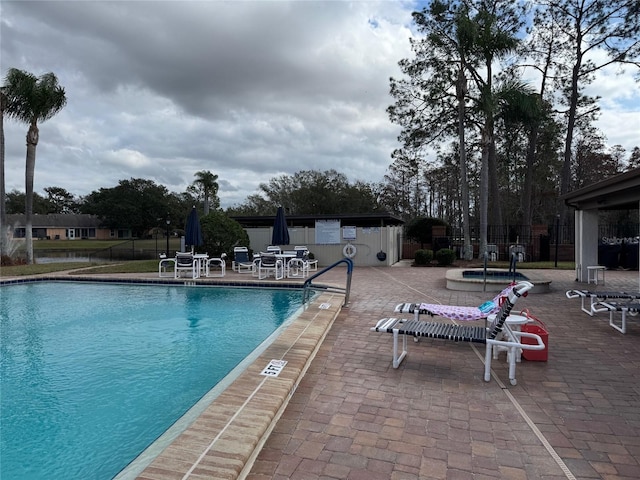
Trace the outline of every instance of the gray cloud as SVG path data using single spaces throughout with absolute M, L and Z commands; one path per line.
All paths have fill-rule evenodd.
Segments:
M 58 185 L 79 196 L 115 184 L 119 180 L 134 177 L 149 178 L 177 193 L 185 190 L 197 171 L 205 169 L 219 175 L 222 206 L 240 203 L 262 183 L 277 175 L 311 169 L 317 170 L 336 169 L 352 180 L 380 181 L 391 161 L 390 154 L 397 145 L 398 128 L 389 122 L 385 110 L 390 103 L 389 76 L 399 76 L 398 61 L 411 55 L 409 41 L 413 3 L 381 1 L 17 1 L 6 0 L 1 3 L 0 64 L 2 75 L 13 66 L 39 75 L 52 70 L 66 90 L 69 105 L 55 117 L 42 125 L 36 165 L 35 190 Z M 7 189 L 24 190 L 25 127 L 10 121 L 5 122 Z
M 238 204 L 255 191 L 258 184 L 282 173 L 291 174 L 303 169 L 337 169 L 353 180 L 380 181 L 389 162 L 398 129 L 387 121 L 388 77 L 398 75 L 397 62 L 409 54 L 410 6 L 399 2 L 172 2 L 124 1 L 102 2 L 7 2 L 2 3 L 2 71 L 14 66 L 38 74 L 53 70 L 67 91 L 68 106 L 52 120 L 42 124 L 36 171 L 36 191 L 55 184 L 79 195 L 116 184 L 121 178 L 148 177 L 174 191 L 183 191 L 198 170 L 209 169 L 220 176 L 222 205 Z M 7 189 L 23 190 L 24 126 L 7 121 L 6 126 L 7 148 Z

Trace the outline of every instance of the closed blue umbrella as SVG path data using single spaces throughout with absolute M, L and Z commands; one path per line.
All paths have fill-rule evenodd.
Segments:
M 272 240 L 271 245 L 289 245 L 290 239 L 285 215 L 283 207 L 278 207 L 273 229 Z
M 193 247 L 200 246 L 204 244 L 201 227 L 197 212 L 195 206 L 194 206 L 187 219 L 185 230 L 185 244 L 191 246 L 193 251 Z

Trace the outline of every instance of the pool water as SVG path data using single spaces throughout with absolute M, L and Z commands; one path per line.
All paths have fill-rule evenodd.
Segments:
M 498 279 L 501 281 L 513 280 L 515 277 L 515 280 L 529 280 L 526 276 L 519 272 L 514 272 L 491 270 L 486 270 L 486 279 Z M 467 270 L 463 271 L 463 278 L 472 278 L 476 279 L 479 278 L 481 279 L 485 277 L 485 272 L 480 269 L 476 270 Z
M 224 288 L 47 282 L 0 287 L 0 418 L 2 433 L 0 437 L 0 470 L 2 479 L 111 479 L 170 426 L 270 335 L 302 305 L 302 292 L 291 290 L 228 289 Z

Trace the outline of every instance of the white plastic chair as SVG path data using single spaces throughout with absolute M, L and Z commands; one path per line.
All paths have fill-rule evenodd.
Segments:
M 282 261 L 271 254 L 261 252 L 259 259 L 257 260 L 258 274 L 258 278 L 263 279 L 267 278 L 272 273 L 274 277 L 277 280 L 284 278 L 284 266 Z
M 225 259 L 227 255 L 224 253 L 219 257 L 215 257 L 207 259 L 206 264 L 206 277 L 225 277 L 226 263 Z
M 159 259 L 160 257 L 158 272 L 159 270 L 159 277 L 169 277 L 174 276 L 174 272 L 167 272 L 167 268 L 173 264 L 173 268 L 175 269 L 175 258 L 167 258 L 167 254 L 163 253 L 159 255 Z
M 296 257 L 290 259 L 287 263 L 287 276 L 290 278 L 306 278 L 309 273 L 308 252 L 305 250 L 300 249 L 296 250 Z
M 232 262 L 232 269 L 238 273 L 253 273 L 253 263 L 249 257 L 249 251 L 247 247 L 234 247 L 234 258 Z
M 198 278 L 199 274 L 198 268 L 198 264 L 191 253 L 177 253 L 175 259 L 174 278 L 178 278 L 181 277 L 181 272 L 189 272 L 191 278 Z
M 304 251 L 305 253 L 305 260 L 307 264 L 307 274 L 311 271 L 317 271 L 318 269 L 318 260 L 316 259 L 310 259 L 309 256 L 310 251 L 309 253 L 308 247 L 304 246 L 294 246 L 294 251 L 298 252 L 300 251 Z

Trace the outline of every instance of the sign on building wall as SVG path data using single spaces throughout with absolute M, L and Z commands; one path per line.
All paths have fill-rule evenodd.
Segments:
M 340 220 L 315 220 L 315 244 L 340 244 Z
M 344 240 L 356 240 L 356 227 L 354 226 L 345 226 L 343 227 L 342 228 L 342 236 Z

